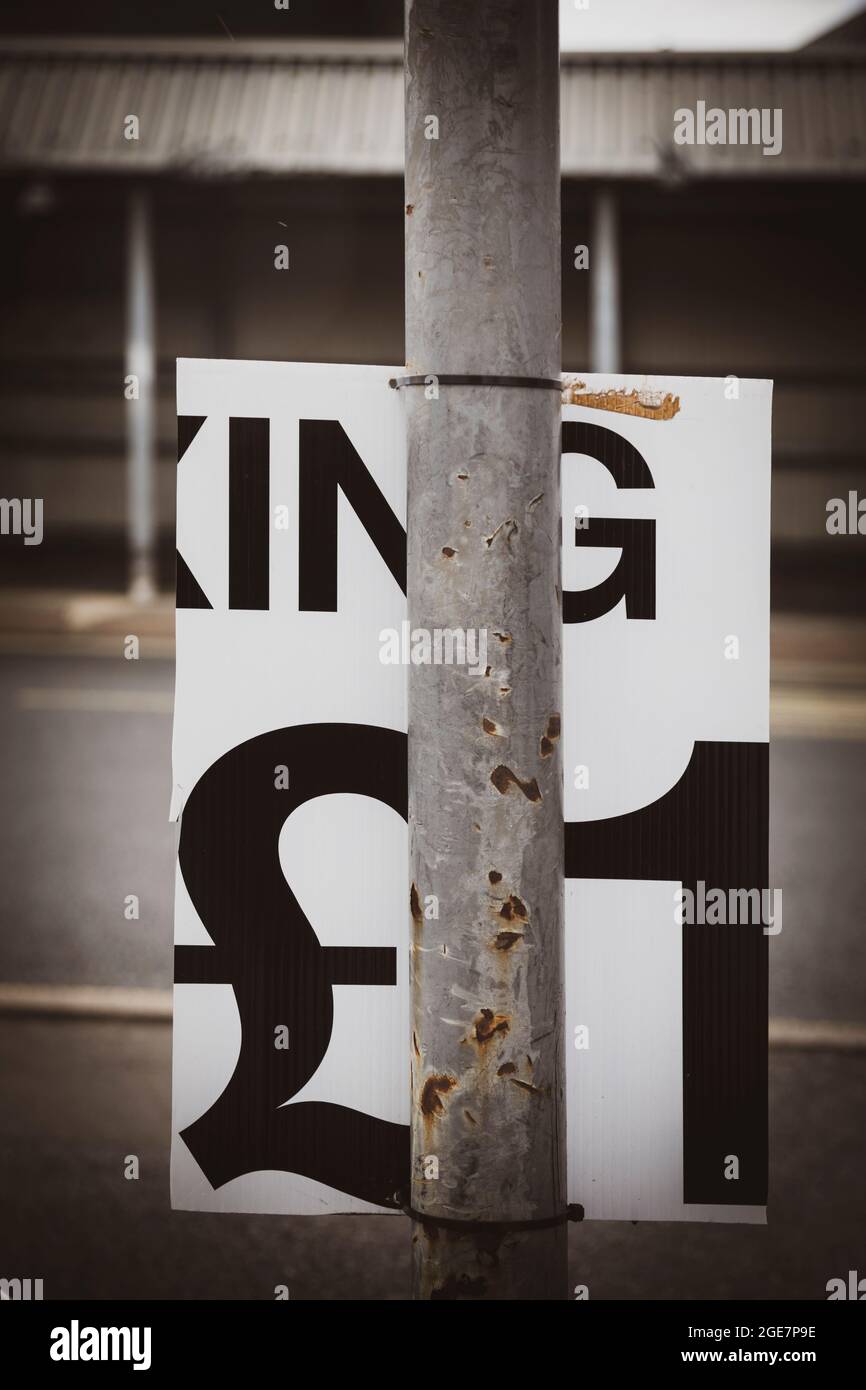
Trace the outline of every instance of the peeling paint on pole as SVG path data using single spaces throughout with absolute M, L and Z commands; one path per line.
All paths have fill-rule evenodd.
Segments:
M 409 617 L 412 629 L 485 629 L 489 662 L 482 676 L 461 665 L 413 664 L 409 679 L 409 752 L 413 1031 L 412 1062 L 413 1208 L 452 1221 L 504 1223 L 548 1218 L 564 1211 L 563 1022 L 560 517 L 560 397 L 556 391 L 442 384 L 441 389 L 407 388 Z M 406 269 L 407 365 L 412 373 L 558 377 L 560 370 L 560 252 L 558 82 L 558 8 L 554 0 L 406 0 Z M 566 1293 L 565 1227 L 474 1232 L 415 1222 L 415 1297 L 422 1298 L 564 1298 Z M 434 894 L 439 916 L 428 920 L 422 906 Z

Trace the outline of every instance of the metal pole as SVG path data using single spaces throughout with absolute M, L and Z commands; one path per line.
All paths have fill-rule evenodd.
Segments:
M 414 1221 L 415 1298 L 558 1299 L 566 1295 L 566 1227 L 514 1229 L 509 1224 L 564 1214 L 562 851 L 560 593 L 560 400 L 557 390 L 431 382 L 406 388 L 408 467 L 408 594 L 411 631 L 429 633 L 434 658 L 409 667 L 409 733 L 412 954 L 412 1207 L 427 1216 L 466 1223 L 466 1228 Z M 406 0 L 406 348 L 409 373 L 558 378 L 561 364 L 558 5 L 555 0 Z M 449 662 L 446 637 L 436 658 L 436 630 L 461 630 L 480 644 L 475 663 Z
M 590 249 L 590 348 L 591 370 L 596 373 L 616 374 L 621 371 L 620 265 L 617 200 L 615 190 L 605 186 L 595 189 L 592 208 L 592 229 Z
M 127 527 L 129 562 L 129 593 L 134 600 L 144 602 L 154 597 L 156 589 L 154 495 L 156 388 L 154 324 L 155 319 L 153 253 L 150 201 L 146 192 L 141 188 L 130 191 L 127 213 L 126 376 L 125 390 L 127 453 Z

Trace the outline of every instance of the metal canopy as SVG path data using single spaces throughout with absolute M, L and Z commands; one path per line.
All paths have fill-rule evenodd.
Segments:
M 0 56 L 0 170 L 169 174 L 196 176 L 339 174 L 355 176 L 402 175 L 403 167 L 401 44 L 362 41 L 269 43 L 176 41 L 22 40 L 6 43 Z M 866 61 L 849 53 L 805 53 L 788 55 L 596 55 L 562 59 L 562 173 L 569 177 L 863 178 L 866 167 Z M 783 108 L 783 153 L 766 157 L 759 145 L 679 146 L 673 142 L 674 112 L 702 100 L 708 108 Z M 140 139 L 125 139 L 124 124 L 128 115 L 139 117 Z M 439 115 L 447 132 L 447 112 Z

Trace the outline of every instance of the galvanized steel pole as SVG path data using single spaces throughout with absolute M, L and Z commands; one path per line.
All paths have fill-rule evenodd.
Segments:
M 410 623 L 419 656 L 409 675 L 409 735 L 413 1025 L 412 1058 L 413 1209 L 433 1219 L 413 1223 L 416 1298 L 554 1299 L 566 1297 L 565 1225 L 514 1227 L 564 1214 L 563 839 L 560 745 L 560 399 L 556 390 L 524 386 L 444 384 L 446 374 L 556 379 L 561 367 L 558 5 L 555 0 L 406 0 L 406 347 L 408 372 L 429 377 L 426 386 L 405 386 L 408 456 L 408 590 Z M 466 661 L 460 661 L 460 634 L 467 634 Z M 433 659 L 423 658 L 426 632 Z

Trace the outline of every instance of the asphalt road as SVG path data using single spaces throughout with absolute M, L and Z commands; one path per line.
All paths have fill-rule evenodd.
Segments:
M 129 661 L 113 658 L 0 657 L 0 757 L 4 830 L 0 845 L 0 873 L 4 887 L 0 915 L 0 981 L 168 987 L 172 977 L 171 927 L 176 829 L 170 824 L 172 663 L 163 660 Z M 782 738 L 771 744 L 771 884 L 783 888 L 783 931 L 771 939 L 771 1013 L 781 1017 L 866 1022 L 866 834 L 866 740 Z M 124 900 L 132 893 L 140 898 L 140 920 L 125 920 Z
M 172 1212 L 168 1202 L 170 1031 L 168 1025 L 0 1019 L 0 1267 L 4 1276 L 43 1278 L 45 1299 L 273 1299 L 276 1284 L 288 1284 L 291 1300 L 382 1300 L 408 1297 L 410 1273 L 410 1223 L 399 1215 L 284 1218 Z M 767 1226 L 714 1226 L 673 1223 L 590 1222 L 569 1228 L 569 1287 L 587 1284 L 590 1299 L 825 1299 L 827 1280 L 866 1269 L 863 1113 L 866 1106 L 866 1057 L 863 1053 L 772 1052 L 770 1195 Z M 124 1159 L 134 1153 L 140 1160 L 139 1180 L 124 1179 Z

